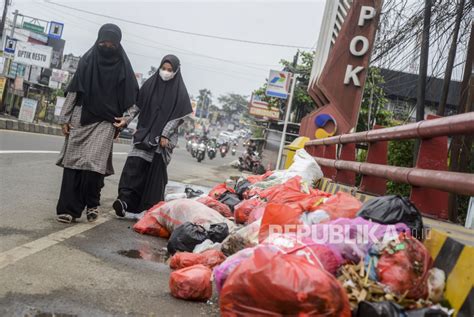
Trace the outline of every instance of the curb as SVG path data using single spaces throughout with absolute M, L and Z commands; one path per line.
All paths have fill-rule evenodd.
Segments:
M 36 123 L 30 123 L 22 121 L 4 118 L 0 118 L 0 130 L 10 130 L 15 131 L 35 133 L 42 134 L 59 136 L 63 136 L 62 129 L 58 126 L 54 126 Z M 131 140 L 127 139 L 116 139 L 113 143 L 122 144 L 131 144 Z

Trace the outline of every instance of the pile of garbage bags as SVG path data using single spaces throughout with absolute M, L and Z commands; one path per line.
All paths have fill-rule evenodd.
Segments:
M 219 296 L 220 311 L 223 316 L 246 315 L 293 315 L 393 317 L 404 316 L 450 316 L 452 312 L 438 305 L 442 299 L 445 282 L 444 272 L 433 267 L 432 258 L 422 242 L 424 229 L 421 214 L 408 199 L 398 196 L 386 196 L 374 198 L 363 204 L 349 193 L 341 192 L 332 194 L 313 188 L 313 184 L 323 176 L 320 168 L 311 156 L 302 149 L 296 152 L 294 164 L 287 171 L 271 171 L 259 176 L 242 177 L 216 185 L 208 194 L 199 197 L 181 198 L 160 203 L 149 210 L 133 228 L 138 232 L 168 239 L 168 252 L 173 255 L 170 261 L 170 289 L 173 296 L 184 300 L 205 301 L 211 298 L 213 281 Z

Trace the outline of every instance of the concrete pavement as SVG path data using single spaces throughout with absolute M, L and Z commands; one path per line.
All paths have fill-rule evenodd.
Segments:
M 169 293 L 168 281 L 170 271 L 164 259 L 166 240 L 137 234 L 131 228 L 133 221 L 116 219 L 110 207 L 115 197 L 120 173 L 130 146 L 118 144 L 114 146 L 114 166 L 117 174 L 106 178 L 106 185 L 102 193 L 101 217 L 99 223 L 90 225 L 82 218 L 80 224 L 69 226 L 55 222 L 55 206 L 59 191 L 62 170 L 54 165 L 59 150 L 63 141 L 63 137 L 0 130 L 0 280 L 0 316 L 47 316 L 52 313 L 76 316 L 164 316 L 219 315 L 215 296 L 211 303 L 192 303 L 174 299 Z M 177 149 L 168 170 L 170 179 L 174 181 L 210 186 L 225 180 L 227 176 L 238 174 L 236 170 L 230 169 L 227 165 L 236 157 L 219 158 L 198 163 L 182 148 Z M 169 190 L 176 190 L 178 183 L 169 185 Z

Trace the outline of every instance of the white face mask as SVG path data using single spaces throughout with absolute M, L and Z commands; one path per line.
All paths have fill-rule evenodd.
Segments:
M 163 81 L 168 81 L 172 79 L 176 74 L 176 72 L 171 72 L 161 69 L 159 70 L 159 74 Z

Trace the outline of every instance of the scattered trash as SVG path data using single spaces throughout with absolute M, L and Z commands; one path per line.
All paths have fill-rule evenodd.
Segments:
M 446 285 L 446 275 L 444 271 L 437 268 L 432 268 L 428 274 L 428 292 L 429 294 L 428 299 L 434 303 L 438 303 L 442 301 L 445 287 Z
M 442 308 L 438 306 L 434 306 L 426 308 L 411 310 L 406 310 L 402 307 L 396 303 L 389 301 L 375 302 L 361 301 L 358 306 L 357 311 L 354 317 L 422 317 L 447 317 L 451 316 L 450 311 Z
M 187 196 L 182 198 L 192 198 L 199 197 L 205 194 L 204 193 L 202 190 L 194 190 L 194 189 L 190 187 L 186 187 L 185 190 L 185 195 Z
M 206 301 L 210 299 L 212 295 L 212 286 L 211 279 L 212 273 L 211 269 L 201 264 L 196 265 L 177 270 L 171 273 L 170 278 L 169 285 L 172 296 L 182 299 L 194 301 Z
M 239 224 L 244 224 L 248 221 L 250 213 L 255 209 L 267 203 L 264 202 L 257 198 L 250 198 L 252 199 L 244 200 L 235 206 L 234 212 L 235 222 Z
M 217 185 L 209 192 L 208 196 L 217 200 L 225 193 L 229 191 L 231 192 L 235 192 L 234 191 L 232 188 L 226 187 L 228 186 L 224 183 Z
M 243 249 L 254 246 L 258 244 L 258 237 L 261 223 L 261 219 L 260 221 L 256 221 L 242 228 L 235 232 L 229 234 L 229 235 L 222 243 L 221 250 L 227 257 Z
M 203 226 L 199 225 L 189 222 L 185 222 L 174 230 L 171 235 L 168 242 L 167 247 L 169 253 L 174 254 L 178 251 L 183 251 L 192 252 L 196 246 L 201 243 L 208 238 L 208 234 L 206 230 Z
M 347 193 L 342 192 L 338 192 L 337 194 L 330 197 L 317 207 L 317 210 L 322 210 L 329 214 L 329 215 L 332 220 L 340 218 L 355 218 L 362 205 L 360 201 L 353 196 Z
M 219 223 L 217 224 L 211 224 L 208 230 L 208 235 L 209 239 L 213 242 L 221 243 L 229 234 L 229 229 L 227 224 L 225 223 Z
M 201 264 L 210 268 L 211 269 L 225 261 L 226 257 L 222 252 L 215 250 L 208 250 L 202 253 L 178 252 L 171 257 L 170 264 L 170 269 L 180 269 L 198 264 Z
M 196 246 L 193 251 L 193 253 L 201 253 L 208 250 L 216 250 L 221 251 L 221 243 L 211 241 L 210 239 L 206 239 L 200 244 L 196 245 Z
M 219 201 L 223 203 L 229 207 L 231 211 L 234 211 L 235 206 L 239 204 L 241 201 L 238 195 L 232 192 L 227 192 L 220 196 Z
M 149 211 L 132 227 L 135 231 L 142 234 L 151 235 L 167 239 L 170 237 L 170 233 L 165 229 Z M 164 204 L 164 202 L 161 202 L 158 207 Z
M 322 210 L 317 210 L 319 211 L 307 212 L 303 213 L 301 216 L 300 221 L 305 224 L 309 226 L 314 225 L 312 224 L 317 224 L 329 221 L 330 220 L 330 216 L 327 212 Z
M 378 197 L 377 197 L 366 202 L 362 207 L 358 213 L 358 216 L 380 223 L 386 224 L 405 223 L 411 230 L 411 234 L 420 240 L 423 238 L 423 223 L 421 214 L 418 210 L 408 198 L 395 195 Z

